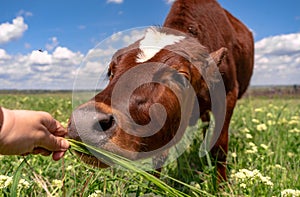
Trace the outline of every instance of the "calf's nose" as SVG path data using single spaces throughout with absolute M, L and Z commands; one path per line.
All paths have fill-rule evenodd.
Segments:
M 76 140 L 83 141 L 93 142 L 94 141 L 104 139 L 110 135 L 108 135 L 115 125 L 115 120 L 112 114 L 107 114 L 93 108 L 79 108 L 73 112 L 71 117 L 69 121 L 68 130 L 68 137 L 69 137 Z

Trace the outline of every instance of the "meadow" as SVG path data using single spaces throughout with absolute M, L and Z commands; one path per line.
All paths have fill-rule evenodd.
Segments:
M 182 196 L 300 196 L 300 96 L 280 96 L 271 98 L 262 96 L 254 97 L 250 95 L 238 102 L 231 124 L 230 133 L 230 141 L 228 157 L 228 182 L 222 183 L 219 188 L 215 186 L 216 178 L 214 166 L 209 157 L 199 158 L 198 153 L 202 136 L 199 130 L 199 136 L 185 153 L 174 162 L 163 168 L 160 179 L 170 187 L 182 192 Z M 54 162 L 50 158 L 36 155 L 22 156 L 0 156 L 0 197 L 13 195 L 22 196 L 88 196 L 92 197 L 99 196 L 173 196 L 170 192 L 159 187 L 155 183 L 139 173 L 115 166 L 107 169 L 98 169 L 83 163 L 69 150 L 62 161 Z M 26 94 L 20 92 L 0 94 L 0 106 L 12 109 L 19 109 L 42 110 L 50 113 L 65 126 L 72 111 L 72 93 L 50 93 Z

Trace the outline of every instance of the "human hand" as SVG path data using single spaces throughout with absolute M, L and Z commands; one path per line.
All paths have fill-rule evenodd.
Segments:
M 0 154 L 7 155 L 25 155 L 29 153 L 34 154 L 41 154 L 47 156 L 53 153 L 52 156 L 53 160 L 58 160 L 63 157 L 64 153 L 69 147 L 69 142 L 63 138 L 67 132 L 60 123 L 53 118 L 49 113 L 45 112 L 38 111 L 18 110 L 11 110 L 2 108 L 3 114 L 3 123 L 2 128 L 0 131 Z

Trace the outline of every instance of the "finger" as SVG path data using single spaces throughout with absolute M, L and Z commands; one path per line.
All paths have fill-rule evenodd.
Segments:
M 47 128 L 48 131 L 56 136 L 60 136 L 62 137 L 66 135 L 67 134 L 67 130 L 61 125 L 61 123 L 54 119 L 49 113 L 45 112 L 41 112 L 43 117 L 41 121 L 43 125 Z
M 61 151 L 63 152 L 53 152 L 52 157 L 54 161 L 58 161 L 59 160 L 64 156 L 65 152 Z
M 40 117 L 41 119 L 40 120 L 42 125 L 44 125 L 49 132 L 54 133 L 57 129 L 57 125 L 56 121 L 50 114 L 46 112 L 40 111 L 39 114 L 40 112 Z
M 66 151 L 69 147 L 70 146 L 68 141 L 65 139 L 61 137 L 57 137 L 51 134 L 47 135 L 44 135 L 37 143 L 36 147 L 41 147 L 53 152 L 54 151 Z
M 61 123 L 54 119 L 49 113 L 45 112 L 40 112 L 42 118 L 41 119 L 42 126 L 43 124 L 49 132 L 56 136 L 60 136 L 62 137 L 66 135 L 67 134 L 67 130 L 61 125 Z
M 38 148 L 40 147 L 36 148 L 30 153 L 33 154 L 40 154 L 44 156 L 49 156 L 52 152 L 47 150 L 43 148 Z
M 56 130 L 53 132 L 52 133 L 56 136 L 58 136 L 62 137 L 66 135 L 67 133 L 67 129 L 64 128 L 61 124 L 61 123 L 56 120 L 55 119 L 56 125 Z

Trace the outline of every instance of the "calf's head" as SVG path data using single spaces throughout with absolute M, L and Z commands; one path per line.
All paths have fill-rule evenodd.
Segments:
M 214 75 L 217 70 L 217 64 L 223 56 L 225 50 L 223 49 L 211 56 L 206 50 L 196 39 L 188 37 L 180 33 L 158 28 L 147 29 L 144 37 L 131 45 L 116 52 L 112 58 L 107 74 L 109 78 L 109 83 L 106 88 L 89 101 L 81 105 L 73 112 L 68 124 L 69 137 L 135 160 L 155 155 L 169 148 L 179 141 L 188 125 L 199 119 L 201 102 L 209 103 L 209 85 L 215 81 Z M 105 167 L 108 165 L 95 157 L 80 155 L 83 161 L 101 167 Z

